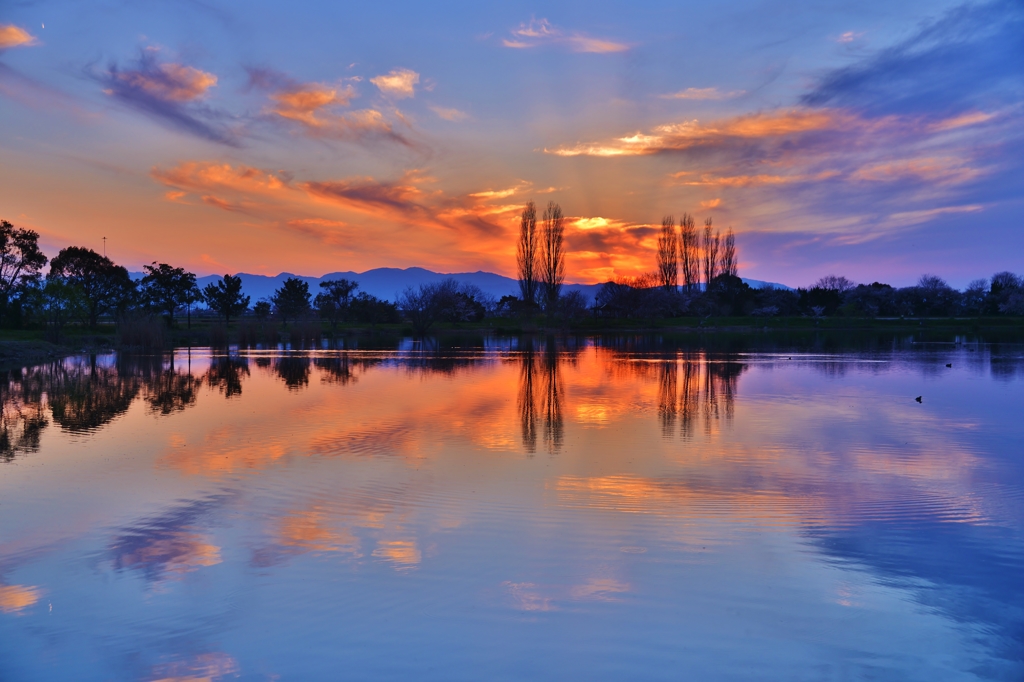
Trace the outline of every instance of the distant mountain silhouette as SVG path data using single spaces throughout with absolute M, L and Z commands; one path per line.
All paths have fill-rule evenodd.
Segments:
M 518 295 L 518 282 L 514 279 L 488 272 L 480 271 L 468 273 L 439 273 L 418 267 L 406 268 L 379 268 L 360 273 L 350 271 L 329 273 L 321 277 L 303 276 L 285 272 L 274 276 L 238 273 L 243 285 L 243 293 L 250 296 L 252 303 L 264 298 L 270 298 L 288 277 L 296 277 L 307 282 L 313 295 L 319 291 L 319 283 L 324 280 L 344 278 L 358 282 L 361 290 L 382 299 L 395 301 L 405 289 L 452 278 L 460 282 L 475 285 L 484 292 L 498 298 L 509 294 Z M 565 284 L 563 291 L 579 290 L 592 303 L 601 284 Z M 748 279 L 742 280 L 754 288 L 761 288 L 769 285 L 785 289 L 791 289 L 784 285 Z M 212 275 L 197 278 L 197 283 L 201 289 L 211 282 L 219 281 L 220 275 Z M 141 278 L 142 273 L 132 273 L 133 277 Z

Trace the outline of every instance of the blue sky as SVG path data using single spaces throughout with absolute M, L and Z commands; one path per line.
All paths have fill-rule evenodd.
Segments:
M 906 285 L 928 271 L 959 285 L 1000 270 L 1022 271 L 1022 109 L 1024 98 L 1024 2 L 684 3 L 413 4 L 378 3 L 58 2 L 8 2 L 0 14 L 0 216 L 39 231 L 50 254 L 71 243 L 100 248 L 106 235 L 111 256 L 133 268 L 156 259 L 207 272 L 304 273 L 418 265 L 444 271 L 489 270 L 512 275 L 517 214 L 526 200 L 559 202 L 569 217 L 569 279 L 594 282 L 654 269 L 654 231 L 664 214 L 690 213 L 737 232 L 743 276 L 803 285 L 829 273 Z

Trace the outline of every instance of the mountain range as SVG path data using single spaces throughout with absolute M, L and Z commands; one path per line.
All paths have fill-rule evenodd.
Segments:
M 484 292 L 498 299 L 505 295 L 518 295 L 518 283 L 515 279 L 484 271 L 456 273 L 440 273 L 417 267 L 404 269 L 392 268 L 378 268 L 359 273 L 349 271 L 328 273 L 320 277 L 303 276 L 285 272 L 272 276 L 244 273 L 237 274 L 242 279 L 243 293 L 251 297 L 251 304 L 263 298 L 269 299 L 288 277 L 294 277 L 307 282 L 313 295 L 319 292 L 319 282 L 344 278 L 358 282 L 360 290 L 382 299 L 395 301 L 405 289 L 452 278 L 461 283 L 474 285 Z M 563 285 L 563 291 L 580 291 L 591 304 L 601 284 L 581 284 L 571 283 Z M 747 284 L 754 288 L 773 286 L 777 288 L 791 289 L 785 285 L 749 279 L 743 279 Z M 197 283 L 201 289 L 209 283 L 218 281 L 222 278 L 216 274 L 197 278 Z M 141 278 L 142 273 L 133 273 L 134 277 Z

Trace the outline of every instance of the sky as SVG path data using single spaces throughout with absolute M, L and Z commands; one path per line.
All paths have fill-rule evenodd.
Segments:
M 133 270 L 155 260 L 199 273 L 319 274 L 417 265 L 442 272 L 490 271 L 514 277 L 518 217 L 526 201 L 559 203 L 567 217 L 567 281 L 593 283 L 654 270 L 657 235 L 663 216 L 687 213 L 736 233 L 741 276 L 802 287 L 827 274 L 904 286 L 931 272 L 958 286 L 1003 270 L 1024 270 L 1024 1 L 700 2 L 369 3 L 178 0 L 6 0 L 0 7 L 0 218 L 37 231 L 48 256 L 71 244 L 94 248 Z

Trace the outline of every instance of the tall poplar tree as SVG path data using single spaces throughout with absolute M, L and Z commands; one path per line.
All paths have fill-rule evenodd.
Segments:
M 541 269 L 540 278 L 545 299 L 545 303 L 549 306 L 553 306 L 557 303 L 565 275 L 564 252 L 564 219 L 562 210 L 558 204 L 550 201 L 543 215 L 543 222 L 541 252 Z
M 657 262 L 659 277 L 662 285 L 666 290 L 675 291 L 678 284 L 678 267 L 679 255 L 678 240 L 673 216 L 665 216 L 662 221 L 662 228 L 658 239 Z
M 688 213 L 684 212 L 680 221 L 679 245 L 680 253 L 680 263 L 684 286 L 688 292 L 692 292 L 697 286 L 700 276 L 700 268 L 698 234 L 694 218 Z
M 517 248 L 517 265 L 519 285 L 523 302 L 529 306 L 536 305 L 537 282 L 538 240 L 536 221 L 536 209 L 534 204 L 531 200 L 522 211 L 519 238 Z

